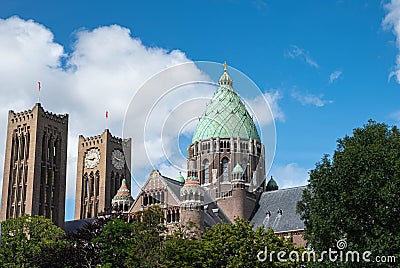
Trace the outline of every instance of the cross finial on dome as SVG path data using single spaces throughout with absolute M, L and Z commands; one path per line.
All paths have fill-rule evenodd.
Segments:
M 228 86 L 231 90 L 232 88 L 232 81 L 227 72 L 227 67 L 228 65 L 225 60 L 223 64 L 224 68 L 224 72 L 220 78 L 218 82 L 219 85 L 223 85 Z

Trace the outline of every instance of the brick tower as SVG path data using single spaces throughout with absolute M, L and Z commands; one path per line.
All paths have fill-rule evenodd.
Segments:
M 112 136 L 107 128 L 101 135 L 86 138 L 81 135 L 79 138 L 78 147 L 77 175 L 76 184 L 75 214 L 73 218 L 78 219 L 95 217 L 104 212 L 111 212 L 112 199 L 116 194 L 124 179 L 126 179 L 126 187 L 130 190 L 131 175 L 130 174 L 130 163 L 131 139 L 124 139 Z
M 183 187 L 180 190 L 180 198 L 181 202 L 180 206 L 181 212 L 181 223 L 187 228 L 188 224 L 192 223 L 198 228 L 199 234 L 203 233 L 204 229 L 204 190 L 200 184 L 198 178 L 197 172 L 194 161 L 189 161 L 189 165 L 188 176 Z
M 40 215 L 50 219 L 58 226 L 63 227 L 64 222 L 67 154 L 68 120 L 68 114 L 55 114 L 45 111 L 38 102 L 33 109 L 18 113 L 9 110 L 5 158 L 0 221 L 25 215 Z

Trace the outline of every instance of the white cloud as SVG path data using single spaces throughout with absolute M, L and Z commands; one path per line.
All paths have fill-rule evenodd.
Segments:
M 290 50 L 288 50 L 285 54 L 285 56 L 290 58 L 294 59 L 298 58 L 302 60 L 312 67 L 319 68 L 319 66 L 317 62 L 311 58 L 310 53 L 307 51 L 295 45 L 292 45 Z
M 308 105 L 313 105 L 319 107 L 321 107 L 329 103 L 333 103 L 333 101 L 331 100 L 324 100 L 322 94 L 318 96 L 313 94 L 305 93 L 307 94 L 300 93 L 296 91 L 293 91 L 291 95 L 291 97 L 295 99 L 300 102 L 303 106 Z
M 271 174 L 277 183 L 280 189 L 306 185 L 308 181 L 309 175 L 309 170 L 303 167 L 301 167 L 296 163 L 290 163 L 284 166 L 273 166 L 270 172 L 270 176 Z
M 340 77 L 342 73 L 343 72 L 338 70 L 336 71 L 335 71 L 329 75 L 329 83 L 332 83 Z
M 8 110 L 20 111 L 32 108 L 37 99 L 37 80 L 42 82 L 41 98 L 42 104 L 46 110 L 58 113 L 70 113 L 69 129 L 67 177 L 67 198 L 74 198 L 76 169 L 77 145 L 78 134 L 88 136 L 100 134 L 106 127 L 110 128 L 112 133 L 119 136 L 122 134 L 122 122 L 131 97 L 144 81 L 164 68 L 183 62 L 189 61 L 183 52 L 178 50 L 170 51 L 155 47 L 145 47 L 138 38 L 132 38 L 129 29 L 115 25 L 97 28 L 92 31 L 82 30 L 76 34 L 76 40 L 71 55 L 66 55 L 62 46 L 54 42 L 54 37 L 51 31 L 42 25 L 31 20 L 27 21 L 16 17 L 12 17 L 8 19 L 0 19 L 0 82 L 0 92 L 3 96 L 0 100 L 0 121 L 3 127 L 6 126 Z M 5 152 L 5 130 L 0 135 L 0 151 Z M 109 110 L 109 120 L 105 120 L 105 110 Z M 67 67 L 60 66 L 63 59 Z M 193 77 L 200 77 L 198 73 L 193 73 Z M 0 155 L 2 164 L 5 156 Z
M 271 90 L 270 92 L 266 92 L 262 95 L 257 96 L 252 99 L 244 99 L 245 104 L 247 109 L 250 113 L 257 121 L 260 126 L 264 126 L 270 124 L 274 120 L 278 120 L 284 122 L 285 118 L 284 113 L 279 105 L 279 100 L 283 98 L 279 90 Z M 269 111 L 266 104 L 268 104 L 271 111 Z
M 400 0 L 393 0 L 388 3 L 384 5 L 384 9 L 388 12 L 384 19 L 382 23 L 383 27 L 386 29 L 391 29 L 393 32 L 396 38 L 396 44 L 398 49 L 400 50 Z M 396 57 L 396 66 L 395 66 L 393 71 L 389 74 L 389 79 L 391 79 L 391 77 L 395 76 L 398 83 L 400 83 L 400 51 L 399 51 Z

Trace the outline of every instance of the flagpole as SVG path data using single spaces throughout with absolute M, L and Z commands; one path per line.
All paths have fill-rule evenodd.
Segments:
M 40 103 L 40 96 L 41 82 L 37 82 L 38 84 L 38 103 Z
M 108 118 L 109 114 L 107 110 L 106 111 L 105 115 L 106 119 L 106 120 L 105 124 L 106 122 L 105 126 L 106 124 L 106 129 L 108 129 Z

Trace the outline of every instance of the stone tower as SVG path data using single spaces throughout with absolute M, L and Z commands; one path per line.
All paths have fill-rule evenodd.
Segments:
M 188 175 L 184 185 L 180 190 L 180 195 L 181 205 L 180 203 L 181 217 L 180 221 L 185 227 L 189 223 L 193 223 L 198 229 L 201 234 L 204 230 L 204 190 L 201 186 L 199 182 L 197 172 L 194 161 L 190 161 L 189 166 Z
M 40 215 L 50 219 L 58 226 L 63 227 L 65 206 L 66 174 L 67 152 L 68 122 L 68 114 L 62 114 L 58 115 L 45 111 L 38 102 L 33 109 L 18 113 L 9 110 L 5 158 L 0 221 L 25 215 Z
M 248 219 L 256 203 L 257 198 L 265 182 L 265 157 L 264 146 L 261 142 L 258 132 L 253 120 L 242 101 L 233 88 L 233 83 L 224 65 L 224 71 L 218 82 L 218 87 L 213 97 L 200 119 L 193 137 L 192 143 L 188 148 L 188 159 L 195 161 L 195 167 L 199 172 L 199 180 L 201 185 L 223 210 L 230 220 L 239 215 Z M 243 171 L 241 176 L 244 186 L 239 189 L 233 184 L 233 168 L 239 164 Z M 245 208 L 240 208 L 233 204 L 242 204 Z
M 130 189 L 130 183 L 131 179 L 130 170 L 131 156 L 130 158 L 131 146 L 131 139 L 122 139 L 111 135 L 107 128 L 101 135 L 86 138 L 79 135 L 78 151 L 76 189 L 75 210 L 74 219 L 92 218 L 97 216 L 101 213 L 107 212 L 111 212 L 112 199 L 116 194 L 123 180 L 126 179 L 127 188 Z

